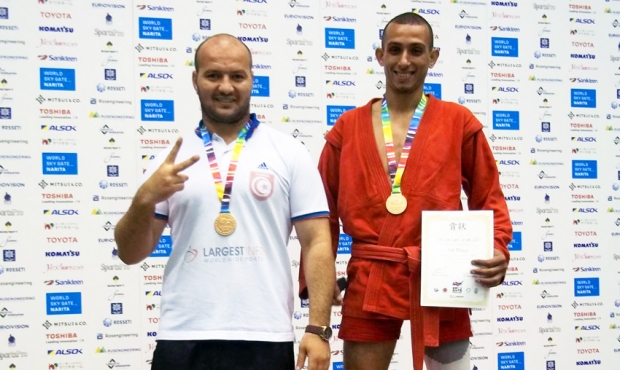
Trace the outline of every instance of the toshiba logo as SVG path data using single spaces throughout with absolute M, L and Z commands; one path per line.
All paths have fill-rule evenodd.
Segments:
M 349 71 L 351 70 L 349 66 L 339 66 L 329 65 L 325 65 L 325 70 L 332 71 Z
M 148 276 L 144 276 L 144 280 L 147 281 L 159 281 L 163 280 L 163 276 L 161 275 L 146 275 Z
M 159 57 L 138 57 L 139 62 L 146 63 L 168 63 L 168 62 L 167 58 Z
M 580 317 L 578 318 L 585 317 L 595 317 L 597 316 L 595 312 L 575 312 L 574 315 L 574 317 Z
M 41 195 L 45 199 L 73 199 L 73 195 L 71 194 L 45 194 L 45 193 Z
M 49 339 L 73 339 L 77 338 L 77 334 L 75 333 L 49 333 L 51 334 L 46 334 L 46 338 Z
M 166 139 L 159 139 L 155 140 L 151 139 L 141 139 L 140 142 L 145 145 L 170 145 L 170 141 Z
M 47 109 L 39 108 L 39 110 L 41 114 L 58 115 L 70 115 L 71 113 L 71 111 L 70 110 L 60 109 Z
M 576 4 L 569 4 L 569 8 L 573 10 L 591 10 L 591 6 L 590 5 Z

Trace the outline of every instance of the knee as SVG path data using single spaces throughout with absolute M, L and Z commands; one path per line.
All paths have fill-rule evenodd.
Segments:
M 345 370 L 387 370 L 391 361 L 396 343 L 395 339 L 390 341 L 374 342 L 362 342 L 344 341 L 343 351 L 344 359 L 344 364 Z

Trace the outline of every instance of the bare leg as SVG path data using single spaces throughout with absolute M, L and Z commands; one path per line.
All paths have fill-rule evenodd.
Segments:
M 425 362 L 427 370 L 470 370 L 470 365 L 469 340 L 445 343 L 437 347 L 427 347 L 425 350 Z
M 360 342 L 344 341 L 344 370 L 388 370 L 396 344 L 396 340 L 391 341 L 379 342 Z

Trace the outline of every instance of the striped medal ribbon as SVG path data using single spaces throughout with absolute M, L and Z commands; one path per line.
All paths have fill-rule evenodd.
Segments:
M 221 204 L 220 212 L 214 223 L 214 227 L 217 233 L 223 236 L 231 235 L 235 230 L 237 225 L 236 220 L 230 212 L 230 203 L 233 184 L 240 154 L 245 143 L 248 140 L 259 123 L 258 121 L 251 118 L 242 129 L 239 133 L 234 145 L 225 183 L 222 180 L 221 175 L 214 151 L 211 136 L 203 123 L 196 130 L 200 135 L 203 141 L 210 168 L 215 185 L 217 194 Z
M 381 116 L 383 133 L 386 149 L 388 164 L 388 170 L 392 187 L 391 195 L 386 199 L 386 209 L 392 214 L 397 215 L 403 213 L 407 207 L 407 199 L 402 195 L 401 188 L 401 181 L 414 137 L 417 131 L 418 126 L 427 104 L 427 97 L 423 94 L 421 99 L 413 115 L 399 161 L 397 165 L 392 130 L 386 97 L 383 98 Z

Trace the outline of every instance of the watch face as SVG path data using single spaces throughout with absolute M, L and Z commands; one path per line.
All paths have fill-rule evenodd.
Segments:
M 332 335 L 332 329 L 328 326 L 327 328 L 326 326 L 325 333 L 325 337 L 328 339 L 330 339 Z

